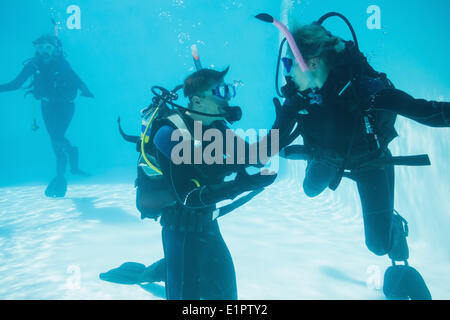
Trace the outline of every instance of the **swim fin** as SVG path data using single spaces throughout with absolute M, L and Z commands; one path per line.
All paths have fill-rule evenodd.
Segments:
M 67 189 L 67 183 L 66 179 L 62 176 L 57 176 L 50 182 L 45 191 L 45 195 L 52 198 L 63 197 L 65 196 Z
M 114 283 L 131 285 L 144 283 L 153 282 L 165 281 L 165 261 L 166 260 L 162 259 L 147 267 L 143 264 L 134 262 L 125 262 L 120 266 L 104 273 L 99 273 L 99 278 L 102 280 Z
M 407 265 L 393 265 L 386 270 L 384 277 L 383 291 L 388 300 L 431 300 L 432 298 L 428 288 L 423 278 L 415 268 Z
M 144 264 L 133 262 L 126 262 L 120 266 L 104 273 L 100 273 L 99 278 L 102 280 L 115 283 L 122 284 L 140 284 L 140 277 L 146 268 Z
M 165 282 L 166 278 L 166 266 L 165 259 L 160 259 L 145 269 L 143 273 L 141 275 L 141 279 L 139 279 L 143 282 Z

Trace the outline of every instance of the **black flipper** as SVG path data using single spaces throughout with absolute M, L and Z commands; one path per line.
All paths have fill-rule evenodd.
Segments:
M 67 182 L 65 178 L 61 176 L 57 176 L 50 182 L 45 191 L 45 196 L 55 198 L 60 197 L 64 197 L 66 193 L 67 189 Z
M 104 273 L 99 274 L 99 278 L 102 280 L 114 283 L 131 285 L 136 284 L 165 281 L 166 277 L 166 267 L 164 259 L 161 259 L 147 267 L 143 264 L 134 262 L 125 262 L 120 266 Z
M 384 280 L 383 291 L 388 300 L 431 300 L 432 298 L 423 278 L 417 270 L 410 266 L 404 265 L 394 265 L 387 269 L 384 276 Z
M 143 273 L 141 275 L 141 279 L 139 279 L 143 282 L 165 282 L 166 278 L 166 266 L 165 259 L 160 259 L 145 269 Z
M 144 264 L 133 262 L 126 262 L 120 266 L 104 273 L 99 274 L 99 278 L 102 280 L 114 283 L 123 284 L 140 284 L 140 277 L 146 268 Z

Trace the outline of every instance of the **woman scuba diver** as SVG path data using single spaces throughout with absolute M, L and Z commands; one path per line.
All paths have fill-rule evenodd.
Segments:
M 34 98 L 41 101 L 42 114 L 52 145 L 56 158 L 56 176 L 47 187 L 45 194 L 50 197 L 64 197 L 67 189 L 67 183 L 64 176 L 68 160 L 73 174 L 83 176 L 88 176 L 88 174 L 79 169 L 78 162 L 78 149 L 72 145 L 65 135 L 74 114 L 74 102 L 79 89 L 82 96 L 93 98 L 92 94 L 84 83 L 72 69 L 64 56 L 60 39 L 52 35 L 44 35 L 32 42 L 37 52 L 34 57 L 24 62 L 24 66 L 17 78 L 6 84 L 0 85 L 0 92 L 10 91 L 20 89 L 27 79 L 33 78 L 26 94 L 33 94 Z
M 420 274 L 413 268 L 408 266 L 409 250 L 406 240 L 407 232 L 407 223 L 394 209 L 394 164 L 419 165 L 429 165 L 428 156 L 392 157 L 388 145 L 397 135 L 393 125 L 398 114 L 432 127 L 448 127 L 450 123 L 450 103 L 416 99 L 394 87 L 385 74 L 374 71 L 360 51 L 354 31 L 347 19 L 338 13 L 331 13 L 322 17 L 318 22 L 300 27 L 291 33 L 277 20 L 266 14 L 257 15 L 257 19 L 272 23 L 284 33 L 289 44 L 286 57 L 281 59 L 286 73 L 286 84 L 278 94 L 286 99 L 282 108 L 283 118 L 281 125 L 289 128 L 290 138 L 285 140 L 290 143 L 301 134 L 304 144 L 285 148 L 283 155 L 287 158 L 308 160 L 303 186 L 306 195 L 314 198 L 328 187 L 335 191 L 343 176 L 353 179 L 357 184 L 362 206 L 366 246 L 377 255 L 388 254 L 394 265 L 385 272 L 384 292 L 388 298 L 431 299 L 430 294 Z M 352 32 L 354 41 L 345 41 L 333 35 L 321 25 L 330 16 L 339 16 L 346 22 Z M 404 261 L 406 265 L 396 265 L 396 261 Z M 274 102 L 280 108 L 280 102 L 275 97 Z M 395 161 L 402 157 L 403 163 Z

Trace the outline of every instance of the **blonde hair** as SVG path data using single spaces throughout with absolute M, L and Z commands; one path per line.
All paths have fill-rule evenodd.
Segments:
M 319 57 L 323 58 L 328 66 L 332 66 L 334 62 L 334 59 L 337 53 L 342 51 L 346 47 L 342 39 L 333 35 L 321 25 L 317 24 L 309 24 L 297 28 L 291 33 L 304 59 L 308 60 L 312 58 Z

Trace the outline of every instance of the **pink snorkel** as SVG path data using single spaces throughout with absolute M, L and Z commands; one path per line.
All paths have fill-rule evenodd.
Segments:
M 309 70 L 304 60 L 302 55 L 299 50 L 291 34 L 286 26 L 281 22 L 270 15 L 265 13 L 262 13 L 257 15 L 256 14 L 256 18 L 262 21 L 274 24 L 284 35 L 285 36 L 297 62 L 302 71 L 305 72 Z

